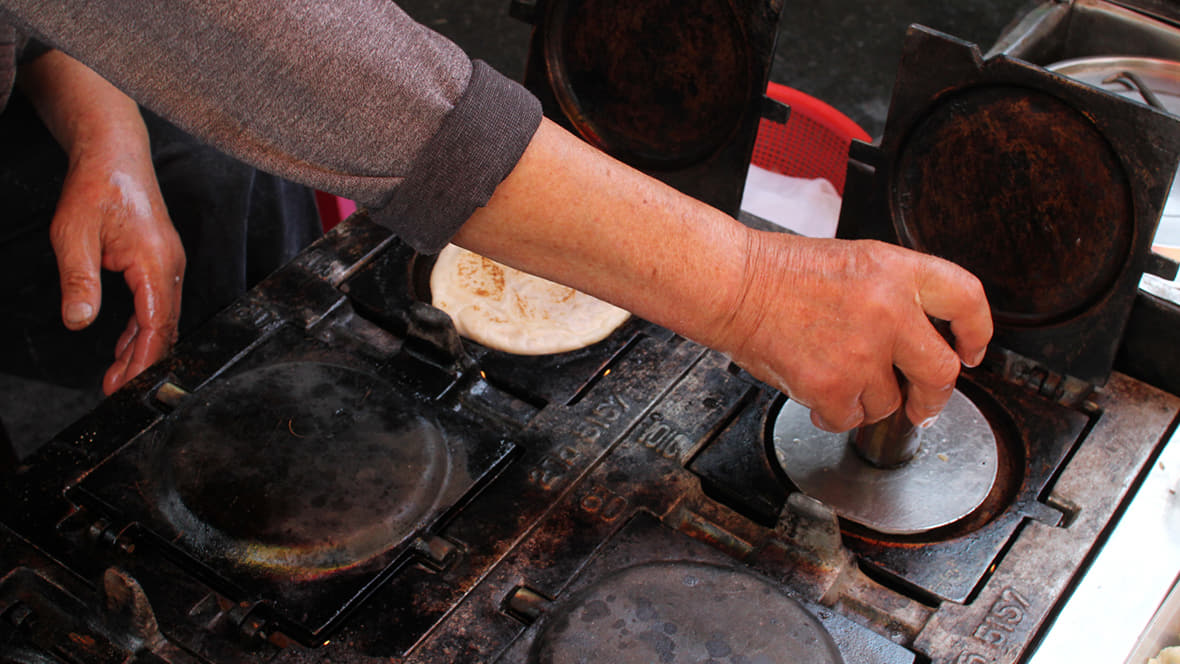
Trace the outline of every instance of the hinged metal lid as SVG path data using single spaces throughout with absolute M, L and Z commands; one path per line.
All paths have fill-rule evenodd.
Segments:
M 1171 23 L 1180 26 L 1180 4 L 1173 0 L 1112 0 L 1113 3 L 1127 8 Z
M 517 0 L 515 14 L 536 23 L 524 83 L 542 102 L 546 114 L 603 151 L 736 217 L 758 127 L 783 0 L 711 0 L 687 3 L 676 0 L 658 0 L 636 3 L 625 0 L 544 0 L 533 4 Z
M 1168 115 L 1004 55 L 984 60 L 975 45 L 913 25 L 908 32 L 886 127 L 878 149 L 856 146 L 838 231 L 839 237 L 874 237 L 946 258 L 969 269 L 984 283 L 997 329 L 992 344 L 1042 364 L 1050 371 L 1100 385 L 1109 374 L 1142 273 L 1152 264 L 1150 247 L 1180 154 L 1180 121 Z

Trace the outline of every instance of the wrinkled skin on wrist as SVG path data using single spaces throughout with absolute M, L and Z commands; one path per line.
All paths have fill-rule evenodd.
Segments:
M 812 422 L 821 429 L 836 432 L 884 419 L 902 403 L 894 367 L 907 378 L 906 415 L 919 426 L 934 418 L 950 398 L 961 364 L 975 366 L 982 360 L 993 329 L 982 286 L 974 276 L 947 261 L 879 242 L 802 238 L 750 232 L 744 285 L 716 344 L 747 371 L 812 409 Z M 956 347 L 949 346 L 929 318 L 949 320 Z

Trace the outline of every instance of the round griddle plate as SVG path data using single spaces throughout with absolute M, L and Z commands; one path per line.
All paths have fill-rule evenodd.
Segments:
M 894 215 L 903 244 L 950 260 L 972 271 L 983 283 L 997 323 L 1009 326 L 1045 326 L 1072 318 L 1103 301 L 1123 271 L 1132 252 L 1136 224 L 1128 176 L 1113 148 L 1085 115 L 1049 93 L 1007 85 L 969 87 L 938 101 L 907 135 L 898 153 L 893 192 Z
M 607 576 L 569 597 L 548 615 L 528 660 L 536 664 L 572 664 L 584 662 L 643 663 L 670 661 L 699 662 L 747 662 L 751 664 L 841 664 L 843 660 L 834 641 L 817 619 L 771 583 L 739 570 L 693 562 L 663 562 L 633 566 Z
M 545 20 L 545 62 L 548 79 L 564 112 L 585 139 L 620 158 L 641 167 L 676 168 L 695 163 L 719 150 L 740 128 L 751 89 L 751 47 L 732 5 L 724 0 L 685 3 L 678 0 L 656 0 L 639 4 L 622 0 L 557 0 L 549 3 Z
M 190 545 L 217 557 L 295 577 L 316 574 L 360 563 L 399 544 L 438 501 L 450 474 L 452 460 L 441 432 L 399 399 L 391 386 L 368 374 L 340 366 L 308 362 L 275 365 L 249 371 L 212 386 L 177 411 L 168 444 L 161 447 L 161 465 L 165 479 L 160 509 Z
M 996 481 L 998 462 L 997 440 L 984 416 L 965 395 L 956 390 L 938 420 L 921 434 L 921 446 L 915 458 L 899 468 L 881 469 L 866 462 L 856 452 L 847 434 L 833 434 L 812 426 L 808 409 L 794 401 L 786 402 L 774 422 L 773 441 L 777 462 L 800 491 L 831 506 L 841 517 L 881 533 L 899 535 L 922 533 L 950 524 L 970 514 L 984 502 Z

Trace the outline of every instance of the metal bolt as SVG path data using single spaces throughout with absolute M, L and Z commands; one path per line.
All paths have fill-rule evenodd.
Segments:
M 532 589 L 522 586 L 517 586 L 503 603 L 508 612 L 527 622 L 534 622 L 547 609 L 551 601 L 547 599 Z
M 415 551 L 425 557 L 428 563 L 441 570 L 451 564 L 458 553 L 458 547 L 450 541 L 438 536 L 427 534 L 419 537 L 413 542 Z
M 179 386 L 171 382 L 164 382 L 157 390 L 154 396 L 155 400 L 161 404 L 171 409 L 175 409 L 187 397 L 189 393 Z

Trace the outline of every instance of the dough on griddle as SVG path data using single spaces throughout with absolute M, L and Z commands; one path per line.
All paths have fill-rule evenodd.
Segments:
M 1166 647 L 1155 657 L 1148 660 L 1148 664 L 1180 664 L 1180 646 Z
M 438 255 L 430 280 L 432 304 L 450 315 L 460 334 L 490 348 L 521 355 L 553 354 L 579 349 L 602 340 L 630 317 L 629 312 L 575 290 L 503 265 L 454 245 L 448 245 Z

